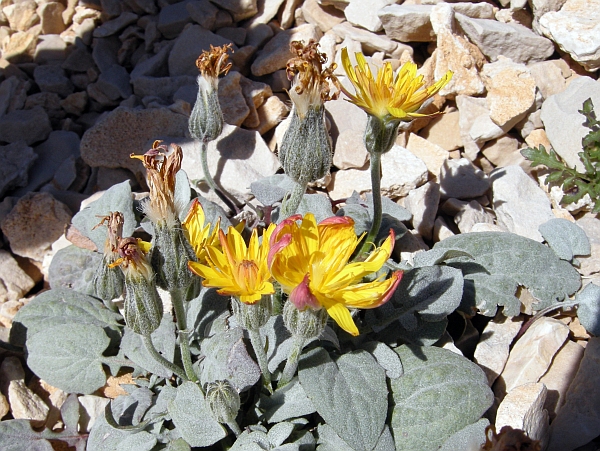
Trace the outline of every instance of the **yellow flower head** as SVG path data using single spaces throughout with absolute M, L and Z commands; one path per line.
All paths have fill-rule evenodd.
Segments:
M 148 281 L 151 281 L 153 277 L 153 271 L 149 261 L 148 255 L 151 248 L 151 243 L 131 237 L 119 240 L 118 253 L 121 256 L 115 262 L 109 265 L 110 268 L 120 266 L 126 278 L 136 278 L 141 276 Z
M 451 80 L 453 74 L 450 70 L 438 81 L 430 87 L 424 87 L 423 76 L 417 76 L 417 65 L 409 61 L 401 67 L 395 79 L 391 65 L 388 61 L 378 71 L 376 77 L 374 77 L 362 53 L 355 53 L 357 65 L 352 68 L 347 49 L 343 47 L 341 59 L 345 71 L 356 90 L 356 95 L 351 94 L 342 85 L 341 90 L 349 97 L 350 101 L 364 110 L 370 115 L 383 119 L 390 116 L 398 120 L 409 121 L 418 117 L 433 116 L 429 114 L 421 114 L 417 113 L 425 101 L 433 96 Z
M 188 265 L 192 272 L 204 278 L 203 285 L 207 287 L 217 287 L 219 294 L 237 297 L 242 302 L 248 304 L 254 304 L 261 299 L 262 295 L 272 294 L 275 290 L 272 284 L 267 262 L 270 237 L 275 227 L 274 223 L 264 232 L 262 244 L 259 244 L 257 229 L 253 230 L 248 247 L 240 232 L 233 227 L 229 227 L 227 235 L 218 228 L 219 246 L 208 243 L 206 247 L 207 258 L 205 263 L 189 261 Z
M 300 311 L 309 308 L 318 309 L 323 307 L 342 329 L 355 336 L 359 334 L 348 308 L 375 308 L 386 302 L 394 292 L 402 276 L 400 271 L 394 272 L 389 279 L 379 278 L 372 282 L 362 283 L 363 277 L 379 270 L 390 256 L 394 242 L 394 233 L 390 229 L 390 234 L 381 247 L 375 249 L 365 261 L 349 263 L 349 260 L 362 237 L 357 237 L 354 231 L 354 221 L 348 217 L 331 217 L 317 224 L 314 215 L 308 213 L 303 218 L 299 215 L 294 215 L 280 223 L 271 235 L 271 249 L 269 253 L 269 265 L 273 278 L 281 284 L 283 291 L 289 295 L 289 299 Z
M 206 250 L 208 246 L 220 248 L 218 232 L 220 228 L 220 216 L 211 231 L 211 223 L 205 223 L 205 215 L 201 203 L 195 198 L 186 217 L 182 224 L 184 233 L 186 238 L 191 245 L 200 263 L 205 263 L 207 259 L 208 255 Z
M 181 164 L 183 156 L 181 147 L 175 144 L 171 144 L 170 149 L 160 141 L 155 141 L 151 149 L 143 155 L 130 154 L 130 158 L 140 159 L 147 171 L 147 181 L 150 192 L 150 200 L 143 207 L 144 211 L 154 223 L 165 221 L 170 226 L 175 226 L 178 222 L 178 211 L 182 206 L 175 206 L 175 192 L 176 174 L 181 168 Z

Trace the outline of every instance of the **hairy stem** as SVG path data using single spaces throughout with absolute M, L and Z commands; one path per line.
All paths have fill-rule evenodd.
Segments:
M 242 432 L 239 426 L 235 420 L 234 421 L 230 421 L 226 423 L 227 425 L 232 431 L 235 435 L 236 437 L 240 435 Z
M 307 183 L 302 183 L 294 181 L 294 186 L 288 197 L 284 200 L 282 205 L 279 220 L 284 219 L 294 214 L 299 206 L 307 187 Z
M 171 298 L 175 313 L 179 337 L 181 356 L 187 378 L 189 380 L 197 383 L 198 379 L 192 365 L 191 354 L 189 346 L 189 332 L 187 328 L 184 304 L 185 290 L 176 290 L 171 293 Z
M 305 344 L 306 340 L 305 338 L 298 336 L 293 336 L 293 344 L 281 377 L 278 382 L 277 388 L 279 389 L 283 387 L 289 383 L 294 376 L 297 370 L 299 357 Z
M 359 258 L 368 253 L 373 243 L 374 243 L 382 223 L 382 211 L 381 188 L 381 153 L 377 152 L 371 152 L 370 157 L 370 170 L 372 190 L 373 208 L 373 217 L 371 227 L 367 235 L 363 240 L 361 248 L 357 255 Z
M 226 195 L 217 185 L 210 173 L 208 166 L 207 149 L 208 143 L 202 140 L 201 147 L 201 162 L 205 180 L 209 186 L 215 193 L 226 205 L 234 214 L 238 214 L 240 211 L 235 202 Z
M 264 384 L 270 392 L 272 392 L 271 381 L 271 375 L 268 368 L 268 361 L 264 346 L 262 339 L 258 330 L 247 329 L 250 339 L 252 345 L 256 356 L 258 361 L 259 366 L 263 375 Z
M 154 346 L 152 341 L 150 335 L 143 335 L 143 341 L 146 348 L 150 354 L 154 359 L 156 361 L 171 371 L 183 380 L 188 382 L 185 372 L 177 365 L 171 362 L 166 359 L 158 352 Z

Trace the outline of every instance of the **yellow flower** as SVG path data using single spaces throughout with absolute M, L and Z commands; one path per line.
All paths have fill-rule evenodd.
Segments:
M 248 247 L 240 232 L 233 227 L 229 228 L 226 236 L 222 230 L 218 229 L 219 246 L 209 243 L 206 247 L 207 256 L 206 264 L 199 262 L 189 262 L 188 265 L 192 272 L 204 278 L 203 285 L 207 287 L 217 287 L 219 294 L 237 297 L 242 302 L 248 304 L 254 304 L 261 299 L 262 295 L 272 294 L 275 290 L 272 284 L 267 262 L 270 235 L 276 227 L 273 223 L 264 233 L 262 243 L 259 244 L 257 229 L 253 230 Z
M 206 250 L 207 246 L 220 247 L 218 232 L 220 228 L 220 216 L 211 231 L 211 223 L 205 224 L 205 216 L 201 203 L 195 198 L 186 217 L 182 224 L 184 233 L 186 238 L 191 245 L 197 257 L 199 263 L 205 263 L 208 255 Z
M 300 311 L 309 308 L 318 309 L 323 307 L 342 329 L 355 336 L 359 334 L 348 308 L 375 308 L 386 302 L 394 292 L 402 276 L 400 271 L 393 273 L 390 279 L 379 278 L 372 282 L 362 283 L 363 277 L 379 270 L 390 256 L 394 242 L 394 233 L 390 229 L 390 234 L 381 247 L 377 248 L 362 262 L 348 262 L 361 238 L 356 236 L 354 229 L 354 221 L 348 217 L 331 217 L 317 224 L 314 216 L 309 213 L 303 218 L 299 215 L 295 215 L 281 222 L 271 236 L 271 249 L 269 253 L 269 266 L 274 279 L 281 284 L 283 291 L 289 295 L 289 299 Z M 300 225 L 295 221 L 302 219 Z
M 391 64 L 387 61 L 382 68 L 378 70 L 376 77 L 374 77 L 362 53 L 356 53 L 357 66 L 352 68 L 347 49 L 343 47 L 341 59 L 345 71 L 356 90 L 356 95 L 350 94 L 342 85 L 341 90 L 349 97 L 350 101 L 364 110 L 369 114 L 381 119 L 391 116 L 398 120 L 409 121 L 417 117 L 432 116 L 431 114 L 421 114 L 417 113 L 425 101 L 434 95 L 451 80 L 453 74 L 450 70 L 438 81 L 430 87 L 424 87 L 423 76 L 416 76 L 417 66 L 411 62 L 404 63 L 395 78 L 393 72 Z

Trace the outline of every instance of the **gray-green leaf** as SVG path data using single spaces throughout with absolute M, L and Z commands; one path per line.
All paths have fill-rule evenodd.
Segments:
M 76 393 L 91 394 L 106 383 L 106 375 L 102 366 L 102 354 L 109 344 L 110 340 L 101 327 L 87 324 L 64 324 L 44 329 L 30 337 L 27 342 L 27 363 L 34 373 L 50 384 L 70 393 Z
M 447 439 L 439 450 L 440 451 L 455 451 L 459 450 L 464 451 L 479 451 L 486 441 L 486 436 L 485 432 L 486 428 L 490 423 L 487 419 L 483 418 L 475 423 L 469 425 L 454 434 Z
M 577 310 L 577 316 L 587 332 L 600 337 L 600 287 L 590 282 L 576 297 L 576 301 L 580 303 Z
M 285 195 L 293 189 L 295 182 L 288 176 L 284 174 L 276 174 L 272 176 L 263 178 L 251 183 L 250 186 L 250 190 L 257 200 L 266 206 L 271 206 L 280 201 L 285 197 Z
M 209 410 L 199 386 L 192 382 L 185 382 L 177 388 L 177 397 L 169 404 L 169 411 L 174 424 L 181 434 L 182 438 L 192 447 L 204 447 L 209 446 L 219 441 L 227 435 L 226 431 L 214 418 Z
M 371 451 L 375 447 L 383 429 L 387 413 L 387 388 L 384 370 L 367 351 L 360 350 L 354 351 L 343 355 L 334 361 L 323 348 L 316 348 L 301 356 L 299 364 L 299 379 L 303 389 L 312 401 L 317 411 L 342 439 L 353 446 L 358 451 Z
M 312 402 L 307 396 L 297 378 L 295 377 L 286 385 L 280 389 L 276 390 L 271 396 L 261 395 L 258 407 L 265 411 L 264 416 L 269 423 L 277 423 L 282 421 L 307 415 L 316 411 Z
M 86 294 L 94 295 L 94 290 L 92 282 L 97 266 L 102 262 L 102 254 L 77 247 L 76 245 L 71 245 L 58 251 L 52 259 L 49 269 L 49 283 L 51 288 L 55 289 L 59 288 L 70 289 Z
M 398 451 L 435 451 L 451 436 L 465 427 L 479 420 L 483 414 L 493 403 L 493 394 L 487 383 L 485 375 L 479 367 L 465 358 L 445 349 L 432 347 L 400 346 L 394 350 L 400 355 L 404 369 L 404 376 L 390 381 L 394 405 L 392 409 L 391 424 Z
M 566 219 L 554 218 L 539 226 L 539 231 L 548 244 L 561 259 L 571 261 L 575 255 L 585 256 L 591 254 L 591 248 L 590 243 L 583 229 L 576 224 Z

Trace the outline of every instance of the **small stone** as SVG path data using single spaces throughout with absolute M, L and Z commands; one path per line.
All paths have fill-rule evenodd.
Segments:
M 534 104 L 536 88 L 535 81 L 526 67 L 521 64 L 516 64 L 500 55 L 497 62 L 483 65 L 482 78 L 488 92 L 486 99 L 490 112 L 490 119 L 501 128 L 510 128 L 523 119 Z
M 510 231 L 542 243 L 543 238 L 538 230 L 539 226 L 553 218 L 550 201 L 542 189 L 518 166 L 509 166 L 497 169 L 489 175 L 492 182 L 493 202 L 498 224 L 505 227 Z
M 252 46 L 258 48 L 263 46 L 269 39 L 273 37 L 274 33 L 272 29 L 268 25 L 259 23 L 255 25 L 250 26 L 247 30 L 246 45 Z
M 12 143 L 23 141 L 28 145 L 41 141 L 47 138 L 52 129 L 48 115 L 43 108 L 37 106 L 29 110 L 17 110 L 6 114 L 0 118 L 0 140 L 5 142 Z
M 149 140 L 153 140 L 160 136 L 185 136 L 188 130 L 188 117 L 173 112 L 166 108 L 157 108 L 145 110 L 137 110 L 123 107 L 119 107 L 104 116 L 92 127 L 86 131 L 82 138 L 80 147 L 83 160 L 91 167 L 126 168 L 136 174 L 143 174 L 143 167 L 139 161 L 128 157 L 132 153 L 142 154 L 148 149 L 145 147 Z
M 444 149 L 436 144 L 432 143 L 425 139 L 413 133 L 410 133 L 406 147 L 409 151 L 422 160 L 426 165 L 429 171 L 437 181 L 441 168 L 444 163 L 449 157 L 449 153 Z
M 577 257 L 581 264 L 579 270 L 582 275 L 587 276 L 598 273 L 600 273 L 600 220 L 595 217 L 585 216 L 578 219 L 576 222 L 585 232 L 590 242 L 591 248 L 591 255 L 589 256 Z
M 240 80 L 242 76 L 238 71 L 230 71 L 227 75 L 219 80 L 218 91 L 219 101 L 223 114 L 225 122 L 232 125 L 241 126 L 244 121 L 250 112 L 240 85 Z
M 3 7 L 2 11 L 9 23 L 10 29 L 18 31 L 26 31 L 38 23 L 40 19 L 36 12 L 37 8 L 37 3 L 33 0 L 23 0 Z M 2 2 L 2 5 L 6 5 L 6 2 Z
M 192 17 L 187 7 L 188 1 L 183 1 L 178 3 L 168 4 L 162 7 L 159 13 L 158 18 L 157 27 L 161 34 L 167 39 L 173 39 L 180 35 L 186 25 L 192 22 Z
M 100 75 L 97 82 L 89 86 L 87 92 L 90 97 L 102 104 L 115 102 L 121 99 L 127 99 L 132 93 L 129 74 L 125 68 L 119 65 L 115 64 L 103 71 Z M 108 101 L 102 101 L 105 97 Z M 93 85 L 94 89 L 90 89 Z
M 22 187 L 27 185 L 28 177 L 28 171 L 34 163 L 38 156 L 35 152 L 22 141 L 20 141 L 4 146 L 0 146 L 0 154 L 2 155 L 3 163 L 0 168 L 0 198 L 2 198 L 6 192 L 16 187 Z
M 61 34 L 65 29 L 65 25 L 63 21 L 62 14 L 66 8 L 60 2 L 48 2 L 40 6 L 38 10 L 41 21 L 42 34 Z
M 542 95 L 543 99 L 546 99 L 551 96 L 559 93 L 565 90 L 567 85 L 560 68 L 552 61 L 544 61 L 528 65 L 527 67 L 534 79 L 537 87 Z
M 4 44 L 2 57 L 11 63 L 15 64 L 31 62 L 35 51 L 38 35 L 32 28 L 32 30 L 21 32 L 16 32 L 10 35 L 8 42 Z
M 517 124 L 515 128 L 518 130 L 523 138 L 527 138 L 529 134 L 533 131 L 538 129 L 542 129 L 544 126 L 541 120 L 541 111 L 539 109 L 535 111 L 528 114 L 527 117 Z
M 385 35 L 376 34 L 372 32 L 353 26 L 346 21 L 335 26 L 331 29 L 337 36 L 345 41 L 348 40 L 361 44 L 357 51 L 359 51 L 363 48 L 372 52 L 376 52 L 381 51 L 394 58 L 399 58 L 406 50 L 411 57 L 413 53 L 412 47 L 401 43 L 396 42 Z M 353 60 L 353 51 L 350 45 L 346 44 L 341 45 L 350 48 L 348 50 Z M 341 58 L 341 52 L 336 55 L 336 63 L 339 63 Z M 343 67 L 340 63 L 337 68 L 341 71 Z
M 168 58 L 169 75 L 173 76 L 182 75 L 198 76 L 198 71 L 195 62 L 201 53 L 205 50 L 210 50 L 210 45 L 217 46 L 221 46 L 232 42 L 197 25 L 193 25 L 187 27 L 177 38 Z
M 513 165 L 518 165 L 525 169 L 529 164 L 519 151 L 521 144 L 519 140 L 509 135 L 506 135 L 499 138 L 488 141 L 482 149 L 481 152 L 495 167 L 503 167 Z
M 600 106 L 600 82 L 589 77 L 578 77 L 570 83 L 563 92 L 549 97 L 543 104 L 541 110 L 541 119 L 544 124 L 547 136 L 551 143 L 553 148 L 569 167 L 575 168 L 580 172 L 585 170 L 583 165 L 579 158 L 578 153 L 582 151 L 581 144 L 582 138 L 589 133 L 589 129 L 583 125 L 584 116 L 579 113 L 585 100 L 591 98 L 594 106 Z
M 460 134 L 459 121 L 460 112 L 456 111 L 451 111 L 434 118 L 427 126 L 420 130 L 420 136 L 425 139 L 430 143 L 434 144 L 444 149 L 449 152 L 463 147 L 462 139 Z
M 342 12 L 331 6 L 324 6 L 319 4 L 317 0 L 305 0 L 302 5 L 302 12 L 304 17 L 307 22 L 314 25 L 319 28 L 321 32 L 325 33 L 337 25 L 344 21 L 344 15 Z M 375 16 L 376 20 L 380 23 L 379 19 Z
M 29 193 L 22 197 L 8 215 L 2 220 L 0 227 L 10 243 L 11 249 L 14 254 L 30 258 L 37 261 L 42 261 L 45 255 L 49 251 L 51 246 L 62 234 L 66 225 L 70 222 L 72 214 L 66 206 L 47 193 Z M 40 228 L 40 224 L 45 225 Z
M 226 38 L 230 40 L 235 44 L 239 46 L 243 46 L 245 42 L 247 31 L 246 33 L 246 29 L 237 27 L 224 27 L 217 30 L 217 34 Z
M 458 13 L 456 17 L 461 28 L 469 39 L 493 62 L 501 56 L 510 59 L 516 63 L 526 63 L 543 61 L 550 57 L 554 51 L 553 42 L 535 33 L 522 25 L 510 23 L 504 23 L 494 20 L 470 18 Z
M 588 71 L 594 71 L 600 68 L 600 0 L 567 0 L 559 11 L 550 11 L 540 17 L 539 22 L 539 27 L 543 34 L 551 39 L 565 52 Z
M 410 191 L 404 201 L 404 207 L 408 209 L 412 215 L 412 226 L 420 236 L 427 240 L 431 240 L 440 197 L 440 186 L 436 183 L 429 182 L 419 187 Z
M 94 65 L 94 61 L 92 55 L 89 50 L 85 48 L 75 47 L 70 53 L 69 55 L 61 65 L 62 68 L 73 72 L 85 72 L 89 69 Z
M 114 35 L 122 31 L 129 25 L 136 22 L 138 19 L 138 15 L 132 12 L 123 12 L 116 18 L 105 22 L 94 30 L 93 35 L 96 38 L 103 38 Z
M 0 298 L 0 304 L 10 301 L 17 301 L 26 295 L 34 286 L 35 282 L 19 265 L 17 261 L 13 258 L 9 252 L 0 249 L 0 290 L 5 292 Z
M 330 130 L 331 137 L 333 141 L 333 165 L 340 169 L 347 169 L 354 168 L 359 169 L 364 167 L 368 160 L 368 153 L 364 144 L 364 134 L 366 127 L 367 118 L 363 110 L 357 106 L 342 99 L 337 99 L 325 103 L 326 111 L 330 114 L 332 121 L 332 126 Z
M 347 20 L 354 25 L 361 27 L 373 32 L 381 31 L 383 28 L 382 22 L 378 15 L 378 11 L 387 6 L 395 3 L 394 0 L 377 0 L 373 1 L 365 0 L 352 0 L 344 10 L 344 14 Z
M 106 405 L 110 402 L 109 398 L 91 395 L 84 395 L 77 398 L 83 409 L 82 415 L 79 423 L 81 430 L 89 432 L 92 428 L 96 420 L 103 415 Z
M 27 96 L 27 91 L 30 87 L 31 82 L 27 82 L 13 75 L 7 78 L 0 83 L 0 117 L 6 113 L 11 111 L 23 109 Z
M 214 27 L 219 9 L 207 0 L 200 1 L 193 1 L 186 3 L 186 7 L 191 18 L 206 30 L 214 30 Z
M 504 393 L 509 393 L 515 388 L 525 384 L 538 382 L 547 371 L 555 355 L 565 342 L 569 333 L 568 326 L 553 318 L 543 317 L 535 321 L 512 348 L 508 360 L 502 373 L 494 387 L 495 394 L 502 399 Z
M 550 419 L 553 420 L 564 403 L 566 394 L 575 376 L 578 369 L 584 353 L 584 348 L 573 341 L 567 340 L 555 356 L 550 367 L 547 372 L 540 378 L 539 382 L 544 384 L 548 389 L 548 395 L 544 406 L 548 411 Z
M 440 183 L 440 190 L 442 199 L 450 198 L 465 199 L 471 199 L 482 195 L 486 193 L 490 186 L 490 180 L 484 172 L 474 166 L 470 161 L 465 158 L 447 160 L 442 166 L 439 177 Z
M 395 144 L 390 151 L 382 155 L 381 160 L 382 173 L 381 190 L 382 195 L 392 198 L 404 197 L 411 190 L 427 182 L 427 167 L 423 162 L 406 149 Z M 355 190 L 360 194 L 371 191 L 370 170 L 348 169 L 338 171 L 332 174 L 332 180 L 329 186 L 329 195 L 334 200 L 349 198 Z
M 552 146 L 544 129 L 535 129 L 529 134 L 525 140 L 528 146 L 537 148 L 541 145 L 543 145 L 547 151 L 548 150 L 551 149 Z
M 548 437 L 548 413 L 544 408 L 544 404 L 547 398 L 548 390 L 543 383 L 528 383 L 517 387 L 510 391 L 501 403 L 498 408 L 495 425 L 497 431 L 499 431 L 505 426 L 509 426 L 515 429 L 519 429 L 524 431 L 531 440 L 540 440 L 543 450 L 547 443 Z
M 250 110 L 250 112 L 243 124 L 246 128 L 254 128 L 259 126 L 260 122 L 258 115 L 257 109 L 264 103 L 266 99 L 272 96 L 272 91 L 270 86 L 264 83 L 254 81 L 242 76 L 239 81 L 240 86 L 246 102 Z
M 139 76 L 133 82 L 134 97 L 142 98 L 151 97 L 158 100 L 162 105 L 166 105 L 176 100 L 175 93 L 181 90 L 187 92 L 186 96 L 176 98 L 182 98 L 192 105 L 196 99 L 198 88 L 195 77 L 185 75 L 184 76 L 158 77 Z
M 272 73 L 277 70 L 285 68 L 288 60 L 295 56 L 290 50 L 289 43 L 295 40 L 307 42 L 311 39 L 319 40 L 320 36 L 318 31 L 312 24 L 305 24 L 298 27 L 288 30 L 281 31 L 272 38 L 257 55 L 257 56 L 251 67 L 252 74 L 256 76 L 260 76 Z
M 83 91 L 79 91 L 69 95 L 63 100 L 59 103 L 66 113 L 71 114 L 76 116 L 80 116 L 84 112 L 87 105 L 88 99 L 87 92 Z
M 92 50 L 92 54 L 94 61 L 101 72 L 107 70 L 115 64 L 119 64 L 118 59 L 118 53 L 122 43 L 116 35 L 94 39 L 94 45 Z
M 596 438 L 600 429 L 600 398 L 597 388 L 600 383 L 600 337 L 591 337 L 585 349 L 584 355 L 578 370 L 567 392 L 565 402 L 559 411 L 550 428 L 550 440 L 547 451 L 572 451 Z
M 136 65 L 134 69 L 131 72 L 130 76 L 133 81 L 139 77 L 143 76 L 162 77 L 166 77 L 168 74 L 168 57 L 174 44 L 173 40 L 163 47 L 154 55 L 149 58 L 144 60 Z
M 239 22 L 239 21 L 253 17 L 258 11 L 257 0 L 211 0 L 213 3 L 229 12 L 232 16 L 234 22 Z
M 494 224 L 494 216 L 483 208 L 477 201 L 473 200 L 463 206 L 454 218 L 454 220 L 461 233 L 470 233 L 476 225 L 483 224 Z
M 4 394 L 0 393 L 0 419 L 1 419 L 6 415 L 8 414 L 10 410 L 10 406 Z
M 378 14 L 386 35 L 390 38 L 402 42 L 432 42 L 436 40 L 436 36 L 432 27 L 430 19 L 430 15 L 433 7 L 432 5 L 410 4 L 402 5 L 392 4 L 379 9 Z
M 281 122 L 281 120 L 287 116 L 289 112 L 289 107 L 276 96 L 270 96 L 257 110 L 259 123 L 258 127 L 251 129 L 262 135 L 276 126 Z
M 397 239 L 394 250 L 395 258 L 397 258 L 401 261 L 405 261 L 412 265 L 414 261 L 414 256 L 418 253 L 429 250 L 428 246 L 418 234 L 412 230 L 408 230 L 401 238 Z
M 60 66 L 54 65 L 45 65 L 41 66 L 37 66 L 34 71 L 34 78 L 36 83 L 42 92 L 52 92 L 57 94 L 64 98 L 73 92 L 74 87 L 70 81 L 66 76 L 64 70 Z
M 249 21 L 250 26 L 254 26 L 260 24 L 268 24 L 277 14 L 281 6 L 285 0 L 262 0 L 257 2 L 257 7 L 258 11 L 256 15 L 252 17 Z

